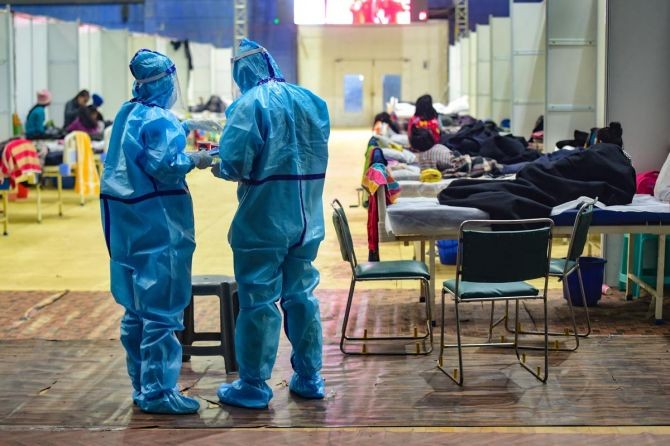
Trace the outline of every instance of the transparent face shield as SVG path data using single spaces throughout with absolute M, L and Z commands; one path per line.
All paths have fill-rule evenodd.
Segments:
M 260 47 L 243 53 L 231 58 L 231 89 L 232 95 L 234 100 L 241 96 L 241 92 L 239 87 L 234 79 L 234 73 L 235 63 L 240 60 L 251 55 L 261 53 L 265 53 L 268 51 L 264 48 Z
M 176 71 L 175 65 L 173 65 L 163 72 L 153 76 L 143 79 L 136 79 L 135 83 L 139 85 L 142 84 L 149 84 L 157 81 L 167 76 L 171 77 L 172 90 L 170 94 L 170 98 L 167 105 L 167 109 L 171 109 L 176 113 L 184 113 L 187 111 L 181 89 L 181 85 L 179 77 Z

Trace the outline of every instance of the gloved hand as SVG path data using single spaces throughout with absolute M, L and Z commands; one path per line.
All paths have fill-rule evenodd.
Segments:
M 220 133 L 224 129 L 219 122 L 212 120 L 185 120 L 183 123 L 184 127 L 190 131 L 195 130 L 201 130 L 203 131 Z
M 220 163 L 216 162 L 212 167 L 211 172 L 215 177 L 220 178 L 221 170 Z
M 204 169 L 211 166 L 213 159 L 211 155 L 206 152 L 208 151 L 200 150 L 202 151 L 188 153 L 188 155 L 194 162 L 195 166 L 199 169 Z

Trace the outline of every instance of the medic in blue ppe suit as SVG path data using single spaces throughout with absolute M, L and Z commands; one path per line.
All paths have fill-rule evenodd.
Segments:
M 243 95 L 226 110 L 227 121 L 220 141 L 220 162 L 211 169 L 216 177 L 238 182 L 238 208 L 229 233 L 229 240 L 233 251 L 235 276 L 238 284 L 240 311 L 237 319 L 235 342 L 240 379 L 231 384 L 222 384 L 218 391 L 220 401 L 227 404 L 252 408 L 266 408 L 272 396 L 272 389 L 264 382 L 270 378 L 277 353 L 282 317 L 275 303 L 280 302 L 285 318 L 284 329 L 292 345 L 291 361 L 294 372 L 288 388 L 299 396 L 318 399 L 325 397 L 324 382 L 319 372 L 322 365 L 322 333 L 318 302 L 313 293 L 319 281 L 319 273 L 312 264 L 324 234 L 322 195 L 328 155 L 329 117 L 325 102 L 307 90 L 285 82 L 276 63 L 267 51 L 254 42 L 244 39 L 240 44 L 239 55 L 233 59 L 233 76 Z
M 186 128 L 193 123 L 181 124 L 169 110 L 179 95 L 174 63 L 162 54 L 147 50 L 139 50 L 130 62 L 130 70 L 135 80 L 132 100 L 123 104 L 115 118 L 102 179 L 101 194 L 101 212 L 106 241 L 110 256 L 111 290 L 116 301 L 127 309 L 121 323 L 121 341 L 127 352 L 127 366 L 133 388 L 133 401 L 146 413 L 195 413 L 199 408 L 199 402 L 180 394 L 177 385 L 182 360 L 182 349 L 173 332 L 182 329 L 183 311 L 189 302 L 191 294 L 191 260 L 195 246 L 192 201 L 184 177 L 194 167 L 205 168 L 211 165 L 211 157 L 203 152 L 185 154 Z

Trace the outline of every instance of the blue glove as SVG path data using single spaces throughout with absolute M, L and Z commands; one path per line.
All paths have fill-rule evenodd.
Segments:
M 187 154 L 193 161 L 195 165 L 198 169 L 204 169 L 211 166 L 213 160 L 212 156 L 207 153 L 208 152 L 203 150 L 196 152 L 191 152 Z
M 190 131 L 195 130 L 202 130 L 202 131 L 219 133 L 224 129 L 219 122 L 212 120 L 186 120 L 181 124 Z

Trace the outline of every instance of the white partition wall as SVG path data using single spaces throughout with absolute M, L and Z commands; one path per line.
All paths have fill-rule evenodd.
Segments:
M 470 73 L 470 50 L 469 52 L 470 45 L 470 41 L 469 37 L 465 37 L 460 40 L 461 65 L 461 95 L 468 96 L 469 104 L 471 106 L 473 101 L 473 97 L 469 97 L 470 91 Z
M 596 40 L 598 24 L 597 0 L 547 0 L 546 39 L 546 106 L 544 122 L 544 141 L 545 151 L 552 151 L 557 141 L 572 138 L 575 128 L 587 132 L 596 125 L 596 97 L 597 51 Z
M 510 10 L 512 23 L 512 105 L 511 130 L 513 134 L 525 137 L 529 136 L 538 117 L 544 113 L 545 103 L 545 3 L 519 3 L 511 0 Z
M 222 98 L 225 102 L 229 104 L 232 98 L 232 77 L 230 60 L 232 56 L 232 48 L 215 48 L 212 54 L 213 80 L 213 89 L 212 93 Z
M 167 52 L 168 47 L 170 43 L 168 38 L 161 36 L 156 36 L 156 45 L 155 50 L 163 54 L 166 54 Z
M 157 37 L 158 36 L 140 33 L 131 33 L 128 37 L 128 44 L 127 48 L 128 52 L 127 57 L 129 62 L 136 52 L 141 49 L 147 49 L 157 51 L 158 44 Z
M 15 60 L 14 68 L 15 78 L 15 97 L 16 105 L 15 110 L 24 124 L 28 113 L 36 101 L 36 91 L 49 88 L 48 79 L 48 50 L 47 21 L 46 17 L 35 17 L 14 13 L 13 17 Z M 47 117 L 51 116 L 50 107 L 46 109 Z
M 128 87 L 131 83 L 132 76 L 128 67 L 130 60 L 128 56 L 128 48 L 129 36 L 127 30 L 102 30 L 101 35 L 101 43 L 104 50 L 104 56 L 101 62 L 102 69 L 101 71 L 102 85 L 100 89 L 100 93 L 105 100 L 100 110 L 106 120 L 113 120 L 116 114 L 123 103 L 131 98 L 131 91 Z
M 470 67 L 469 72 L 469 114 L 474 117 L 479 118 L 479 113 L 477 107 L 477 83 L 478 73 L 477 66 L 478 68 L 477 60 L 478 38 L 476 31 L 469 34 L 469 63 Z
M 212 64 L 214 47 L 209 44 L 196 43 L 192 42 L 190 45 L 193 67 L 189 84 L 188 95 L 188 105 L 192 106 L 208 100 L 212 93 L 213 75 L 213 68 Z
M 485 119 L 491 118 L 491 48 L 490 25 L 478 25 L 476 26 L 477 32 L 477 107 L 478 118 Z
M 462 96 L 462 78 L 461 61 L 462 57 L 461 52 L 461 43 L 460 41 L 449 47 L 449 101 L 453 101 Z
M 48 68 L 48 83 L 53 99 L 48 113 L 58 128 L 63 125 L 65 104 L 76 95 L 79 90 L 79 25 L 75 22 L 69 22 L 49 21 L 47 25 L 48 44 L 47 48 Z
M 84 24 L 79 26 L 79 85 L 80 89 L 86 89 L 93 93 L 101 93 L 102 83 L 102 63 L 104 50 L 101 39 L 101 27 Z
M 490 17 L 491 57 L 491 118 L 498 123 L 505 119 L 511 119 L 511 19 L 508 17 Z
M 12 135 L 12 129 L 13 91 L 13 48 L 12 43 L 13 39 L 12 22 L 12 18 L 9 10 L 0 10 L 0 140 L 4 140 L 8 138 Z
M 634 166 L 638 172 L 660 169 L 670 150 L 670 134 L 667 129 L 670 118 L 670 4 L 667 0 L 647 0 L 643 2 L 633 2 L 626 0 L 609 0 L 607 6 L 608 17 L 606 118 L 607 122 L 618 121 L 622 124 L 625 150 L 631 155 Z

